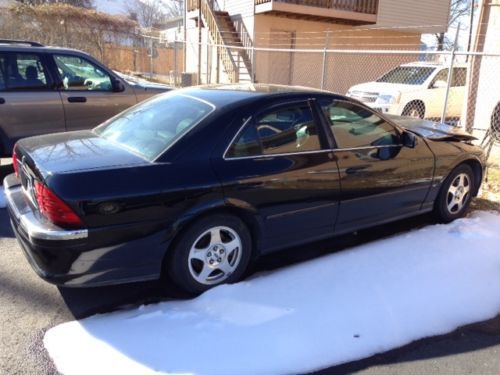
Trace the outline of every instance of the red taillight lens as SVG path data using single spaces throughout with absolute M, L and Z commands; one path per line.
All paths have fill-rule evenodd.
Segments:
M 35 181 L 35 195 L 38 206 L 41 213 L 43 215 L 52 222 L 57 225 L 64 227 L 82 227 L 83 223 L 77 214 L 65 203 L 59 198 L 47 187 L 39 182 Z
M 14 147 L 12 157 L 12 162 L 14 170 L 16 177 L 19 177 L 19 168 L 17 156 L 16 152 L 17 144 Z

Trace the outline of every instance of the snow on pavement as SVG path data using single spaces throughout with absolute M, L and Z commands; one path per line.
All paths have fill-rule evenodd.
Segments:
M 0 208 L 5 208 L 6 206 L 6 199 L 4 189 L 2 185 L 0 185 Z
M 188 374 L 275 374 L 302 373 L 366 357 L 398 347 L 424 337 L 447 333 L 462 325 L 489 319 L 500 312 L 500 215 L 483 212 L 447 225 L 435 225 L 357 247 L 269 273 L 259 275 L 238 284 L 220 286 L 192 300 L 165 302 L 128 311 L 100 315 L 56 326 L 46 333 L 44 343 L 58 370 L 65 374 L 142 374 L 165 373 Z

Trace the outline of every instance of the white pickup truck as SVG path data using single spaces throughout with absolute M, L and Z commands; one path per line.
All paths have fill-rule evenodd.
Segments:
M 386 73 L 375 81 L 363 83 L 353 86 L 348 91 L 347 96 L 357 99 L 369 106 L 383 113 L 423 118 L 437 118 L 441 116 L 445 100 L 449 68 L 443 64 L 423 62 L 416 62 L 401 65 Z M 464 99 L 467 70 L 465 64 L 454 65 L 446 117 L 460 117 Z

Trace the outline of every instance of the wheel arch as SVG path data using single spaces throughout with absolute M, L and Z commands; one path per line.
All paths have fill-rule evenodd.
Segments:
M 474 187 L 473 196 L 477 196 L 479 191 L 483 176 L 483 170 L 482 165 L 478 160 L 474 159 L 466 159 L 457 165 L 455 168 L 460 165 L 462 164 L 466 164 L 470 166 L 471 167 L 474 174 Z
M 404 116 L 407 112 L 412 106 L 417 106 L 417 107 L 422 109 L 423 113 L 422 114 L 423 117 L 425 117 L 426 107 L 424 101 L 420 99 L 413 99 L 406 103 L 403 108 L 402 115 Z
M 251 257 L 254 258 L 260 254 L 260 247 L 262 235 L 261 229 L 262 225 L 261 221 L 256 209 L 247 203 L 242 201 L 229 199 L 217 202 L 208 206 L 201 207 L 193 209 L 178 219 L 173 226 L 173 231 L 170 243 L 164 254 L 163 263 L 167 261 L 171 252 L 180 236 L 188 228 L 196 222 L 212 215 L 221 214 L 225 214 L 234 216 L 240 219 L 245 224 L 249 231 L 252 241 Z

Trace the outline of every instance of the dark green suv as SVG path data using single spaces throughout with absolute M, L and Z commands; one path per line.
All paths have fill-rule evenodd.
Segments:
M 10 156 L 14 144 L 18 139 L 35 135 L 92 128 L 127 108 L 153 95 L 170 90 L 169 86 L 128 79 L 114 72 L 89 55 L 81 51 L 66 48 L 48 47 L 34 42 L 7 40 L 0 40 L 0 157 Z

